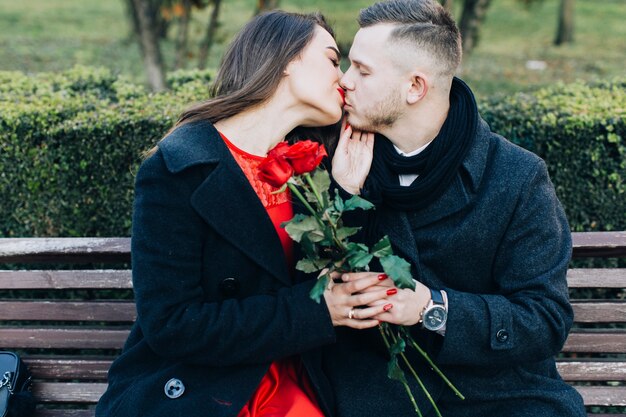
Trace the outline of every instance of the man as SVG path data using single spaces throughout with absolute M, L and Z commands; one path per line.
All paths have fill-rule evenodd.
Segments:
M 553 356 L 561 350 L 574 317 L 567 294 L 566 271 L 571 254 L 571 238 L 567 222 L 542 160 L 492 132 L 479 115 L 471 89 L 454 76 L 461 61 L 460 33 L 450 15 L 433 0 L 393 0 L 375 4 L 361 11 L 358 30 L 350 52 L 351 66 L 342 79 L 349 124 L 356 130 L 376 132 L 371 169 L 366 180 L 354 172 L 368 169 L 368 158 L 351 158 L 362 162 L 359 169 L 350 166 L 346 143 L 340 143 L 333 162 L 333 178 L 346 192 L 362 195 L 376 204 L 376 210 L 365 214 L 365 239 L 369 245 L 388 234 L 397 253 L 410 261 L 417 288 L 390 291 L 388 311 L 374 317 L 381 321 L 407 326 L 466 399 L 460 399 L 407 347 L 413 365 L 444 417 L 541 416 L 585 417 L 581 396 L 558 376 Z M 336 395 L 337 416 L 415 416 L 403 385 L 386 377 L 387 352 L 378 332 L 338 329 L 338 343 L 325 352 L 325 368 Z M 406 374 L 424 416 L 435 413 L 413 377 Z M 369 273 L 350 273 L 343 277 L 347 282 L 365 278 Z M 357 320 L 368 311 L 357 308 L 345 313 Z M 389 279 L 380 285 L 394 286 Z

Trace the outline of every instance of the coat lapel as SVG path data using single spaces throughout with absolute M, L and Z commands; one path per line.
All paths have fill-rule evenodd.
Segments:
M 177 173 L 196 165 L 213 166 L 213 169 L 205 169 L 208 175 L 192 195 L 191 204 L 203 219 L 221 236 L 282 282 L 289 285 L 291 281 L 283 249 L 275 229 L 265 209 L 252 187 L 223 142 L 213 125 L 208 122 L 197 122 L 187 124 L 177 128 L 160 143 L 159 147 L 162 151 L 167 165 L 171 172 Z
M 451 184 L 440 198 L 422 210 L 409 213 L 409 222 L 412 228 L 418 228 L 424 225 L 432 223 L 438 220 L 449 216 L 463 209 L 471 200 L 470 196 L 467 192 L 460 175 L 457 174 Z
M 413 272 L 416 279 L 421 276 L 418 250 L 406 212 L 386 209 L 381 209 L 379 214 L 382 229 L 388 236 L 394 247 L 397 251 L 396 255 L 400 256 L 412 264 L 414 270 Z
M 285 284 L 291 284 L 283 249 L 275 229 L 265 209 L 244 175 L 239 169 L 234 161 L 224 159 L 215 168 L 193 194 L 191 202 L 193 206 L 209 225 L 224 238 Z
M 408 221 L 413 229 L 418 228 L 452 215 L 460 211 L 470 203 L 478 191 L 486 165 L 486 160 L 489 150 L 489 142 L 488 138 L 491 133 L 487 123 L 480 119 L 478 124 L 477 133 L 469 152 L 458 171 L 451 184 L 440 198 L 424 209 L 419 211 L 410 213 Z

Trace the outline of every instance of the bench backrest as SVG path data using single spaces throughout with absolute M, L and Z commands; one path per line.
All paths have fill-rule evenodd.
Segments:
M 130 269 L 130 238 L 6 238 L 0 240 L 0 264 L 20 264 L 17 270 L 0 270 L 0 349 L 16 350 L 22 354 L 34 376 L 34 392 L 40 404 L 39 416 L 54 417 L 67 416 L 84 417 L 93 415 L 93 407 L 106 387 L 106 375 L 111 362 L 119 353 L 136 316 L 132 295 L 132 283 Z M 564 379 L 576 386 L 589 406 L 626 405 L 626 360 L 623 355 L 626 350 L 626 304 L 623 299 L 626 286 L 626 269 L 612 268 L 596 269 L 569 269 L 568 282 L 571 289 L 590 289 L 588 299 L 572 299 L 576 323 L 562 351 L 566 358 L 558 359 L 558 368 Z M 626 257 L 626 232 L 574 233 L 574 257 Z

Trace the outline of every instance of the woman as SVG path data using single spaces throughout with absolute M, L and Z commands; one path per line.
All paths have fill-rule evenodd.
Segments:
M 109 371 L 109 387 L 97 406 L 96 416 L 319 416 L 330 413 L 332 394 L 317 365 L 315 348 L 335 341 L 334 326 L 373 327 L 378 321 L 348 318 L 352 307 L 375 302 L 387 296 L 384 291 L 352 296 L 376 281 L 327 289 L 320 304 L 309 299 L 314 280 L 300 282 L 292 278 L 291 243 L 279 225 L 293 214 L 287 194 L 275 194 L 256 179 L 256 167 L 267 152 L 299 128 L 332 125 L 341 119 L 343 98 L 339 86 L 339 53 L 331 31 L 321 16 L 274 12 L 257 17 L 237 35 L 227 52 L 215 84 L 215 98 L 185 111 L 174 129 L 160 143 L 138 172 L 133 220 L 132 251 L 133 278 L 138 317 L 122 354 Z M 373 308 L 371 317 L 383 310 Z

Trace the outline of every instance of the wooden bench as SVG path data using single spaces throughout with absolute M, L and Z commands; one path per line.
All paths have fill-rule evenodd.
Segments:
M 22 353 L 34 376 L 33 390 L 38 402 L 37 417 L 82 417 L 93 416 L 95 404 L 106 387 L 107 371 L 113 359 L 118 355 L 136 315 L 133 301 L 128 238 L 0 238 L 0 280 L 0 349 L 16 350 Z M 626 304 L 624 300 L 626 288 L 626 269 L 614 268 L 594 269 L 569 269 L 568 284 L 579 293 L 589 292 L 589 299 L 572 299 L 576 323 L 563 350 L 565 358 L 559 359 L 558 366 L 561 375 L 578 389 L 588 406 L 626 406 Z M 626 257 L 626 232 L 574 233 L 574 257 Z M 621 408 L 622 416 L 626 416 L 626 408 Z M 7 265 L 19 268 L 10 271 Z

